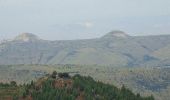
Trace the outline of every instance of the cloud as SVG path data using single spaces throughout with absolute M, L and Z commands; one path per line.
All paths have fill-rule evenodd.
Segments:
M 79 25 L 88 29 L 94 27 L 94 23 L 90 21 L 84 21 L 86 22 L 77 23 L 77 25 Z

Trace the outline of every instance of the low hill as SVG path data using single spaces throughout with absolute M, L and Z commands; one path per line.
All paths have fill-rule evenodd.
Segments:
M 59 72 L 68 72 L 71 74 L 69 75 L 79 74 L 83 76 L 89 76 L 93 77 L 94 80 L 103 82 L 104 83 L 114 85 L 117 87 L 121 88 L 122 85 L 124 85 L 135 93 L 140 93 L 142 97 L 143 96 L 149 96 L 152 94 L 155 98 L 155 100 L 169 100 L 170 96 L 170 68 L 166 66 L 162 67 L 129 67 L 131 68 L 123 67 L 102 66 L 90 65 L 1 65 L 0 68 L 0 82 L 5 82 L 15 81 L 19 84 L 30 83 L 32 79 L 33 80 L 35 81 L 40 78 L 44 76 L 48 73 L 52 73 L 53 70 L 57 70 Z
M 0 90 L 0 95 L 3 100 L 13 100 L 9 98 L 13 98 L 15 100 L 62 100 L 153 100 L 155 99 L 151 96 L 147 97 L 141 97 L 139 93 L 135 94 L 130 91 L 129 89 L 125 88 L 125 86 L 122 86 L 122 88 L 118 88 L 112 85 L 105 84 L 101 82 L 94 81 L 91 77 L 85 77 L 78 75 L 71 77 L 66 73 L 59 73 L 57 77 L 52 77 L 52 75 L 41 78 L 35 82 L 32 81 L 30 84 L 23 85 L 17 86 L 14 82 L 10 84 L 4 85 L 5 84 L 0 84 L 0 87 L 5 89 L 3 90 L 4 91 Z M 8 90 L 9 91 L 13 91 L 9 94 L 8 92 L 4 92 Z M 13 89 L 11 88 L 12 86 L 13 88 Z M 20 91 L 15 91 L 18 90 Z M 5 97 L 2 96 L 4 96 L 5 94 Z

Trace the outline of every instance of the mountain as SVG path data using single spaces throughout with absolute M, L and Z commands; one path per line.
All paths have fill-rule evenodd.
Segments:
M 100 38 L 89 39 L 77 40 L 70 40 L 50 41 L 41 39 L 33 34 L 29 33 L 24 33 L 18 36 L 14 39 L 12 41 L 8 41 L 0 44 L 0 65 L 23 64 L 84 64 L 89 65 L 96 64 L 101 65 L 124 66 L 132 67 L 135 66 L 166 66 L 170 64 L 169 56 L 169 52 L 170 46 L 169 47 L 170 41 L 170 35 L 145 36 L 130 36 L 124 32 L 120 31 L 112 31 Z
M 40 39 L 35 35 L 31 33 L 23 33 L 21 34 L 16 37 L 15 38 L 13 41 L 23 41 L 23 42 L 36 41 Z
M 116 30 L 118 31 L 112 31 L 102 37 L 105 38 L 111 38 L 115 37 L 120 38 L 125 38 L 129 36 L 129 35 L 122 31 Z

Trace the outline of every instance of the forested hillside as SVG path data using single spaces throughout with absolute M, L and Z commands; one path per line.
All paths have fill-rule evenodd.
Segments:
M 105 84 L 101 82 L 94 81 L 91 77 L 85 77 L 78 75 L 76 75 L 72 77 L 67 74 L 69 73 L 58 73 L 58 77 L 56 72 L 52 72 L 54 73 L 52 75 L 48 75 L 45 77 L 41 78 L 35 82 L 32 81 L 30 84 L 26 84 L 18 86 L 17 86 L 15 82 L 11 82 L 10 84 L 0 84 L 0 88 L 2 88 L 5 90 L 0 90 L 0 93 L 1 99 L 6 100 L 54 100 L 102 100 L 154 100 L 153 96 L 145 97 L 141 97 L 139 93 L 134 94 L 131 90 L 128 89 L 123 86 L 120 88 L 118 88 L 112 85 L 106 84 Z M 10 93 L 8 92 L 11 91 Z

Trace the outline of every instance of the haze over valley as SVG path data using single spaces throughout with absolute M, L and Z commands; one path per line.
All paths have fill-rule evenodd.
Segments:
M 170 5 L 170 0 L 83 0 L 4 0 L 0 0 L 0 100 L 169 100 L 170 96 Z

